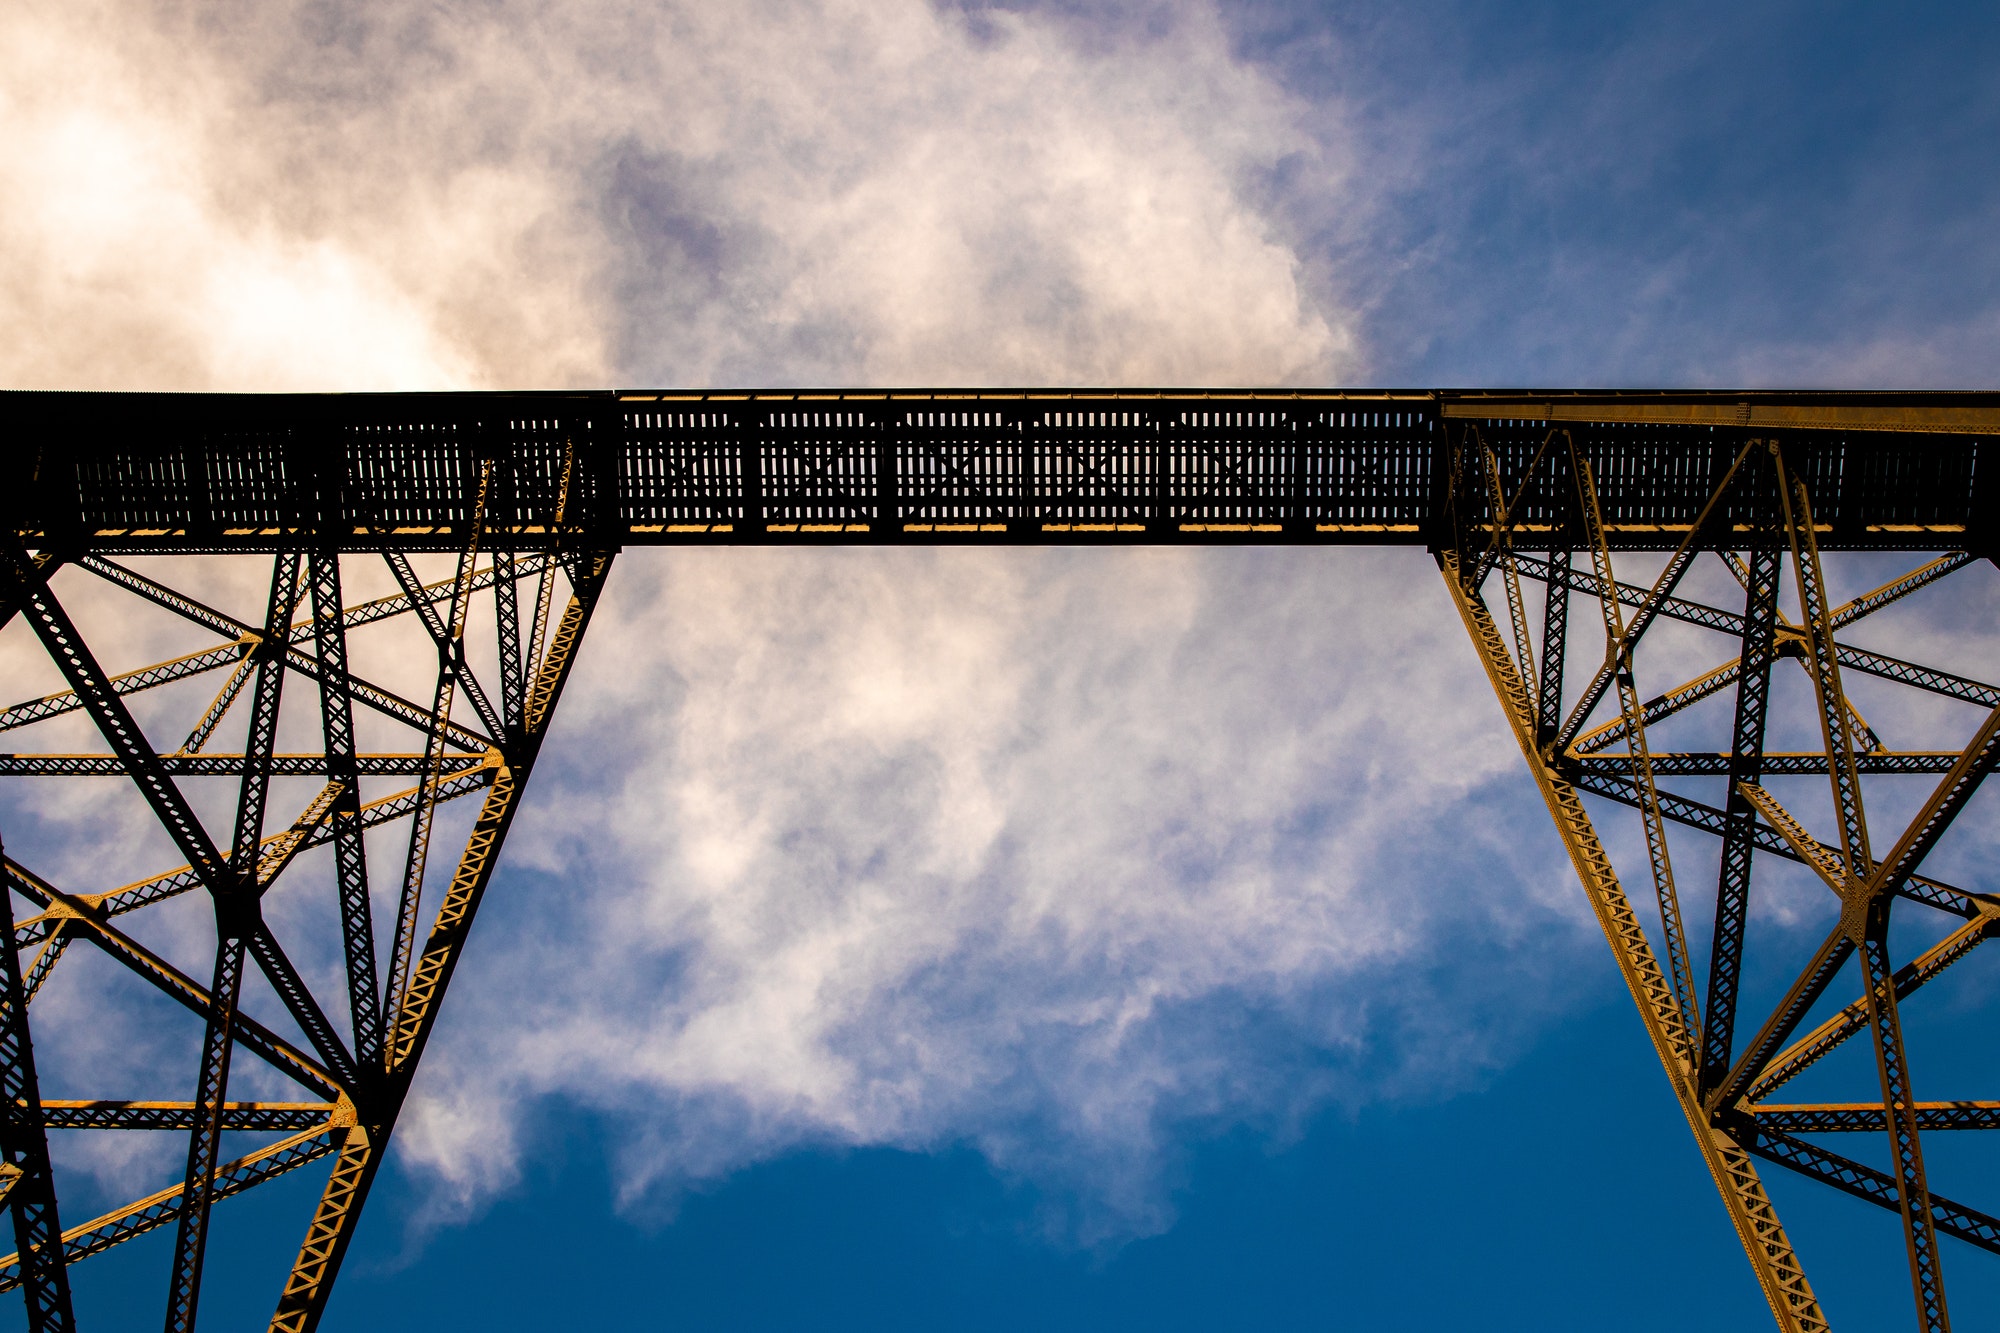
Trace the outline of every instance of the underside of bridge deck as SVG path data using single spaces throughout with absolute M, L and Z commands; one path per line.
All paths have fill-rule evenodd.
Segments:
M 1929 876 L 1924 866 L 2000 756 L 2000 686 L 1881 651 L 1868 618 L 1907 598 L 1947 598 L 1995 554 L 2000 395 L 1557 391 L 1101 391 L 1025 389 L 299 396 L 0 394 L 1 636 L 38 654 L 47 690 L 0 710 L 0 731 L 33 730 L 25 749 L 0 755 L 10 815 L 77 778 L 114 779 L 129 809 L 57 869 L 7 860 L 0 962 L 0 1182 L 18 1239 L 0 1286 L 22 1290 L 33 1329 L 72 1328 L 71 1268 L 129 1238 L 171 1227 L 165 1327 L 194 1327 L 213 1205 L 294 1170 L 325 1180 L 291 1271 L 271 1276 L 277 1330 L 318 1322 L 616 553 L 629 546 L 754 544 L 1399 544 L 1432 551 L 1781 1328 L 1827 1325 L 1757 1172 L 1776 1165 L 1880 1206 L 1899 1219 L 1920 1327 L 1948 1328 L 1943 1246 L 2000 1252 L 2000 1221 L 1935 1189 L 1923 1161 L 1926 1136 L 2000 1127 L 2000 1089 L 1935 1090 L 1911 1063 L 1900 1014 L 2000 928 L 2000 896 Z M 38 1076 L 30 1010 L 82 943 L 130 983 L 101 1030 L 187 1058 L 185 1101 L 117 1085 L 56 1099 Z M 181 1135 L 186 1169 L 157 1192 L 65 1227 L 50 1135 L 116 1130 Z M 1744 971 L 1755 864 L 1760 895 L 1777 865 L 1833 896 L 1835 925 L 1767 997 Z M 1839 1069 L 1843 1049 L 1869 1052 L 1868 1076 L 1834 1100 L 1777 1101 L 1808 1068 Z M 139 820 L 163 862 L 135 876 L 107 848 Z M 1839 602 L 1840 560 L 1905 563 Z M 1895 718 L 1935 718 L 1920 746 L 1867 719 L 1890 691 Z M 1840 1147 L 1858 1133 L 1886 1146 L 1881 1170 Z M 1819 738 L 1778 751 L 1766 734 Z

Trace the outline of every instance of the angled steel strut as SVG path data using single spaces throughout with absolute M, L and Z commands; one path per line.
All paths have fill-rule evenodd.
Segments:
M 1926 715 L 1955 738 L 1953 751 L 1895 751 L 1863 719 L 1843 682 L 1869 655 L 1835 636 L 1992 552 L 1975 524 L 1964 533 L 1877 521 L 1876 530 L 1902 532 L 1915 553 L 1958 546 L 1834 607 L 1822 548 L 1852 533 L 1813 498 L 1815 482 L 1837 476 L 1846 439 L 1819 428 L 1721 431 L 1681 468 L 1706 472 L 1713 490 L 1697 510 L 1661 527 L 1678 540 L 1651 580 L 1624 582 L 1613 569 L 1596 475 L 1630 466 L 1586 427 L 1463 417 L 1450 424 L 1456 502 L 1450 538 L 1436 552 L 1452 595 L 1561 835 L 1780 1328 L 1811 1331 L 1829 1326 L 1751 1160 L 1776 1164 L 1897 1214 L 1920 1328 L 1950 1328 L 1938 1236 L 2000 1254 L 2000 1222 L 1934 1191 L 1924 1167 L 1924 1134 L 2000 1124 L 2000 1102 L 1922 1102 L 1915 1091 L 1901 1012 L 1921 987 L 2000 930 L 2000 897 L 1945 885 L 1916 873 L 2000 756 L 2000 704 L 1989 687 L 1908 664 L 1869 673 L 1902 687 L 1898 718 Z M 1797 902 L 1798 884 L 1760 888 L 1826 920 L 1816 949 L 1765 942 L 1757 957 L 1791 957 L 1783 973 L 1755 978 L 1745 970 L 1752 887 L 1770 878 L 1760 851 L 1807 867 L 1820 889 Z M 1601 606 L 1605 657 L 1579 691 L 1562 667 L 1535 676 L 1515 574 L 1546 585 L 1543 661 L 1563 649 L 1570 595 L 1580 591 Z M 1673 873 L 1702 842 L 1681 833 L 1677 859 L 1667 858 L 1670 825 L 1720 839 L 1704 1002 L 1700 1006 Z M 1869 1036 L 1874 1074 L 1846 1100 L 1779 1104 L 1766 1100 L 1852 1037 Z M 1657 904 L 1635 908 L 1582 795 L 1637 812 Z M 1913 818 L 1895 824 L 1893 849 L 1877 860 L 1865 785 L 1929 784 Z M 1699 628 L 1718 665 L 1682 683 L 1650 662 L 1684 662 L 1696 635 L 1684 630 L 1653 655 L 1645 652 L 1664 619 Z M 1799 1135 L 1860 1132 L 1886 1135 L 1892 1169 L 1883 1173 Z M 1729 750 L 1670 756 L 1652 747 L 1665 732 L 1713 736 L 1734 691 Z M 1935 941 L 1898 969 L 1891 960 L 1890 915 L 1899 902 L 1922 905 L 1908 929 Z M 1742 614 L 1679 590 L 1696 556 L 1711 556 L 1711 598 L 1741 597 Z M 1722 779 L 1722 808 L 1662 789 L 1668 774 Z M 1522 504 L 1498 505 L 1486 496 L 1538 493 L 1542 512 L 1576 517 L 1521 533 Z M 1805 677 L 1791 714 L 1778 710 L 1772 677 L 1788 659 Z M 1816 748 L 1774 755 L 1765 744 L 1773 724 L 1819 737 Z M 1496 568 L 1516 639 L 1509 643 L 1485 586 Z M 1525 540 L 1548 551 L 1530 559 L 1514 553 Z M 1843 975 L 1861 996 L 1840 1007 Z
M 49 669 L 0 698 L 0 791 L 94 779 L 118 787 L 160 861 L 113 870 L 128 839 L 64 846 L 18 800 L 5 805 L 0 970 L 0 1186 L 17 1238 L 0 1286 L 22 1292 L 31 1329 L 72 1329 L 75 1266 L 128 1240 L 161 1231 L 166 1329 L 193 1329 L 212 1272 L 210 1218 L 231 1197 L 299 1170 L 323 1180 L 294 1264 L 267 1282 L 277 1331 L 317 1327 L 617 551 L 651 545 L 1366 544 L 1433 552 L 1778 1322 L 1789 1331 L 1828 1325 L 1757 1172 L 1774 1164 L 1894 1214 L 1922 1328 L 1947 1329 L 1945 1252 L 2000 1249 L 2000 1220 L 1940 1193 L 1923 1156 L 1928 1135 L 2000 1128 L 2000 1100 L 1943 1100 L 1915 1064 L 1904 1033 L 1929 984 L 2000 930 L 1994 885 L 1943 883 L 1931 861 L 2000 755 L 2000 685 L 1884 653 L 1886 609 L 1949 599 L 1995 554 L 2000 394 L 1021 390 L 235 396 L 0 394 L 0 635 Z M 66 1228 L 58 1213 L 68 1137 L 111 1130 L 184 1136 L 184 1165 L 153 1192 Z M 32 1034 L 31 1008 L 52 990 L 128 1033 L 133 1066 L 170 1083 L 127 1087 Z M 1747 948 L 1761 902 L 1804 884 L 1820 938 Z M 87 968 L 61 966 L 84 945 L 164 999 L 139 1022 Z M 1908 564 L 1836 605 L 1842 560 L 1859 551 L 1908 553 Z M 1887 690 L 1924 701 L 1940 720 L 1924 744 L 1897 745 L 1912 709 L 1875 707 Z M 157 925 L 170 899 L 203 906 L 201 946 Z M 1876 1135 L 1887 1170 L 1840 1152 L 1838 1134 Z M 1688 680 L 1658 674 L 1697 641 L 1711 664 Z M 1840 1100 L 1774 1101 L 1845 1070 Z M 1605 840 L 1594 821 L 1626 809 L 1635 836 Z M 1626 847 L 1646 894 L 1628 898 L 1617 862 Z
M 373 1178 L 612 560 L 569 517 L 582 506 L 578 439 L 529 455 L 467 452 L 461 544 L 445 577 L 426 582 L 396 533 L 392 506 L 354 523 L 357 466 L 328 466 L 327 451 L 290 447 L 267 459 L 275 528 L 265 562 L 269 596 L 253 617 L 219 611 L 186 582 L 190 565 L 148 572 L 90 549 L 24 546 L 18 522 L 0 579 L 14 625 L 38 636 L 69 688 L 6 716 L 21 729 L 70 712 L 85 711 L 104 744 L 81 766 L 50 755 L 10 755 L 15 774 L 76 772 L 127 778 L 186 863 L 123 885 L 62 888 L 8 855 L 8 904 L 24 898 L 33 914 L 9 919 L 0 986 L 0 1065 L 9 1090 L 0 1144 L 20 1248 L 0 1261 L 0 1288 L 23 1288 L 34 1328 L 70 1328 L 69 1265 L 159 1228 L 174 1229 L 164 1327 L 192 1329 L 199 1309 L 211 1209 L 224 1198 L 329 1157 L 334 1163 L 291 1273 L 275 1289 L 274 1329 L 316 1326 Z M 65 977 L 57 962 L 78 941 L 88 942 L 179 1003 L 201 1035 L 189 1102 L 158 1102 L 118 1087 L 91 1087 L 86 1101 L 44 1099 L 28 1037 L 28 1000 Z M 66 1230 L 58 1224 L 46 1136 L 49 1127 L 182 1132 L 188 1141 L 185 1175 L 172 1186 Z M 78 618 L 222 641 L 157 668 L 112 675 L 101 666 Z M 144 944 L 148 908 L 192 892 L 213 906 L 214 955 L 180 966 Z M 365 830 L 401 823 L 412 830 L 380 937 L 392 942 L 389 985 L 380 980 Z M 271 894 L 331 894 L 342 926 L 338 940 L 286 939 L 261 908 Z M 429 706 L 411 704 L 365 681 L 363 670 L 409 670 L 406 624 L 433 641 L 436 688 Z M 287 1080 L 308 1101 L 240 1101 L 231 1089 L 241 1053 Z M 212 835 L 197 809 L 214 807 L 192 784 L 229 778 L 235 797 L 226 835 Z M 331 948 L 341 980 L 324 994 L 292 960 L 296 950 L 322 956 Z M 484 660 L 498 657 L 510 714 L 502 720 L 479 682 Z M 343 573 L 394 591 L 353 605 L 342 601 Z M 446 830 L 465 839 L 449 876 L 430 870 Z M 308 781 L 302 805 L 271 811 L 284 791 L 273 780 Z M 317 735 L 321 751 L 278 753 L 279 736 Z M 483 798 L 470 821 L 448 818 L 471 795 Z M 474 622 L 490 626 L 493 645 L 467 643 Z M 525 620 L 515 585 L 525 580 L 536 616 Z M 61 1068 L 64 1080 L 90 1082 L 89 1069 Z M 528 526 L 536 550 L 517 549 Z

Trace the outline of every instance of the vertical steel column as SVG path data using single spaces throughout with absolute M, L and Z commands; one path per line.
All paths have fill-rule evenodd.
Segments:
M 75 1328 L 56 1197 L 53 1185 L 28 1018 L 27 1001 L 16 945 L 11 890 L 0 882 L 0 1004 L 0 1103 L 0 1155 L 8 1170 L 5 1198 L 13 1218 L 28 1325 L 32 1333 L 70 1333 Z
M 218 936 L 214 977 L 210 992 L 210 1006 L 194 1100 L 196 1123 L 191 1131 L 171 1274 L 165 1324 L 166 1333 L 186 1333 L 195 1326 L 221 1130 L 247 937 L 238 916 L 217 904 Z
M 1768 454 L 1760 451 L 1746 480 L 1756 539 L 1749 561 L 1723 836 L 1702 1043 L 1701 1088 L 1704 1095 L 1716 1090 L 1730 1070 L 1750 889 L 1756 815 L 1744 788 L 1761 780 L 1771 667 L 1774 655 L 1781 556 L 1774 519 L 1776 506 Z
M 327 817 L 331 829 L 349 997 L 349 1018 L 357 1065 L 372 1077 L 381 1064 L 383 1028 L 362 818 L 347 657 L 338 549 L 316 544 L 308 555 L 315 650 L 320 676 L 321 719 L 327 780 L 338 787 Z
M 505 836 L 611 566 L 610 553 L 581 555 L 577 563 L 583 570 L 547 649 L 535 669 L 514 754 L 500 765 L 425 944 L 414 962 L 385 1055 L 387 1086 L 374 1112 L 349 1131 L 271 1322 L 272 1333 L 309 1333 L 317 1326 L 381 1160 L 381 1156 L 438 1015 L 438 1007 L 462 953 L 475 914 L 492 877 Z

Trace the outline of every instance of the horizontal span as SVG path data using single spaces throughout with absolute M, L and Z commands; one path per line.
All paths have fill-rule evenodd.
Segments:
M 1745 439 L 1778 437 L 1809 481 L 1824 548 L 1985 549 L 2000 428 L 2000 394 L 1502 391 L 1042 390 L 1030 389 L 355 395 L 154 395 L 0 392 L 0 503 L 29 545 L 112 551 L 269 550 L 311 540 L 349 548 L 458 549 L 481 512 L 488 544 L 522 551 L 636 545 L 821 544 L 1358 544 L 1438 546 L 1450 541 L 1451 455 L 1468 442 L 1493 452 L 1505 476 L 1523 476 L 1552 434 L 1573 439 L 1590 461 L 1611 544 L 1632 550 L 1678 546 Z M 1545 485 L 1525 492 L 1513 511 L 1517 549 L 1553 545 L 1561 498 Z M 1724 518 L 1714 540 L 1725 543 L 1741 525 Z

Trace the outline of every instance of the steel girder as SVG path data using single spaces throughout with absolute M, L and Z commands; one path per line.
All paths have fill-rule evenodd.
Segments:
M 84 714 L 102 747 L 81 753 L 9 754 L 0 767 L 16 783 L 88 776 L 122 781 L 183 861 L 122 884 L 62 883 L 7 854 L 0 959 L 0 1173 L 20 1249 L 0 1259 L 0 1290 L 23 1289 L 32 1329 L 72 1328 L 71 1266 L 138 1235 L 172 1227 L 164 1327 L 195 1326 L 213 1206 L 294 1170 L 332 1163 L 291 1272 L 272 1287 L 274 1329 L 307 1330 L 317 1325 L 612 560 L 570 521 L 578 471 L 573 450 L 547 459 L 538 489 L 518 484 L 516 457 L 491 449 L 471 472 L 458 549 L 424 582 L 388 518 L 357 534 L 350 523 L 355 477 L 295 462 L 280 496 L 288 535 L 274 554 L 182 557 L 149 569 L 17 538 L 0 556 L 5 632 L 18 647 L 38 639 L 68 688 L 0 712 L 0 727 L 32 737 Z M 100 1086 L 98 1071 L 56 1060 L 53 1076 L 90 1099 L 47 1097 L 51 1050 L 37 1070 L 29 1022 L 34 999 L 70 985 L 69 1002 L 114 1007 L 99 983 L 58 965 L 83 942 L 173 1003 L 199 1056 L 191 1073 L 173 1073 L 168 1020 L 155 1015 L 127 1038 L 146 1074 L 186 1080 L 186 1101 L 157 1101 L 155 1088 Z M 160 1189 L 65 1229 L 56 1216 L 62 1145 L 51 1164 L 50 1135 L 106 1129 L 182 1135 L 186 1167 Z M 141 638 L 209 641 L 157 665 L 115 670 L 98 646 L 145 627 Z M 337 941 L 305 936 L 294 904 L 324 897 L 341 923 Z M 217 610 L 248 562 L 261 571 L 258 606 Z M 502 501 L 542 530 L 532 551 L 490 519 Z M 419 703 L 370 683 L 365 671 L 428 678 Z M 209 952 L 189 955 L 188 894 L 207 906 Z M 344 602 L 342 580 L 380 595 Z M 396 887 L 371 899 L 370 882 Z M 338 533 L 323 517 L 342 509 Z
M 31 544 L 115 555 L 170 550 L 271 550 L 295 531 L 283 503 L 287 478 L 307 464 L 349 479 L 325 521 L 353 537 L 386 523 L 400 549 L 455 552 L 466 545 L 481 459 L 499 452 L 518 462 L 481 519 L 507 550 L 539 551 L 566 449 L 574 452 L 572 516 L 606 548 L 645 545 L 1347 544 L 1437 546 L 1449 538 L 1450 423 L 1478 419 L 1502 463 L 1519 469 L 1552 420 L 1592 422 L 1582 439 L 1610 549 L 1673 549 L 1731 459 L 1722 438 L 1754 422 L 1815 431 L 1838 443 L 1809 460 L 1814 498 L 1832 546 L 1901 549 L 1926 538 L 1952 550 L 1996 508 L 1978 458 L 2000 428 L 2000 394 L 1920 394 L 1386 390 L 879 389 L 871 390 L 350 395 L 136 395 L 0 392 L 0 505 L 16 503 Z M 1513 514 L 1515 550 L 1547 550 L 1557 514 L 1531 489 Z
M 1812 426 L 1718 434 L 1711 493 L 1674 548 L 1631 582 L 1614 572 L 1596 476 L 1605 456 L 1591 425 L 1488 420 L 1454 425 L 1451 538 L 1437 552 L 1450 591 L 1568 852 L 1780 1328 L 1803 1332 L 1828 1325 L 1754 1164 L 1781 1166 L 1895 1213 L 1921 1329 L 1949 1329 L 1939 1235 L 2000 1255 L 2000 1220 L 1939 1194 L 1923 1164 L 1925 1134 L 2000 1127 L 1992 1101 L 1921 1101 L 1904 1036 L 1903 1011 L 1926 985 L 2000 931 L 2000 897 L 1954 887 L 1916 873 L 2000 757 L 2000 691 L 1976 680 L 1882 655 L 1838 637 L 1888 606 L 1961 574 L 1979 552 L 1964 548 L 1930 556 L 1914 531 L 1903 572 L 1835 607 L 1820 546 L 1836 529 L 1814 513 L 1813 477 L 1827 475 L 1827 441 Z M 1844 685 L 1865 674 L 1933 706 L 1896 700 L 1896 717 L 1942 728 L 1956 748 L 1896 749 L 1864 719 Z M 1752 911 L 1752 901 L 1799 888 L 1768 885 L 1774 858 L 1806 866 L 1830 903 L 1789 901 L 1788 908 L 1829 918 L 1815 947 Z M 1713 922 L 1703 951 L 1683 923 L 1682 899 L 1695 872 L 1714 876 Z M 1861 1132 L 1884 1136 L 1888 1171 L 1855 1161 L 1815 1136 Z M 1637 835 L 1601 836 L 1584 795 L 1637 814 Z M 1831 1056 L 1806 1083 L 1846 1089 L 1841 1100 L 1778 1103 L 1773 1097 Z M 1573 616 L 1597 611 L 1603 644 L 1583 660 Z M 1523 511 L 1542 517 L 1533 555 L 1516 549 Z M 1664 788 L 1666 777 L 1705 778 L 1707 801 Z M 1872 1067 L 1835 1069 L 1849 1040 L 1872 1053 Z M 1652 885 L 1642 906 L 1626 895 L 1630 876 Z M 1663 735 L 1698 737 L 1697 746 L 1655 748 Z M 1686 590 L 1699 560 L 1710 592 Z M 1697 651 L 1716 664 L 1683 680 Z M 1893 943 L 1915 956 L 1892 960 L 1891 909 L 1899 915 Z M 1788 750 L 1766 749 L 1768 734 L 1786 734 Z M 1522 589 L 1542 586 L 1540 616 Z M 1753 930 L 1761 974 L 1747 967 Z M 1687 627 L 1658 645 L 1665 624 Z
M 1937 1235 L 1993 1250 L 2000 1224 L 1930 1189 L 1921 1136 L 2000 1125 L 2000 1102 L 1916 1100 L 1899 1013 L 1996 929 L 1995 901 L 1917 871 L 1991 763 L 2000 687 L 1842 638 L 1855 623 L 1954 576 L 1993 548 L 2000 394 L 1573 393 L 1564 391 L 858 391 L 235 397 L 0 393 L 0 630 L 46 650 L 65 686 L 0 710 L 25 751 L 0 754 L 1 790 L 83 776 L 121 781 L 175 852 L 122 884 L 5 861 L 6 945 L 0 953 L 0 1182 L 22 1249 L 0 1263 L 0 1289 L 21 1288 L 33 1328 L 70 1328 L 69 1267 L 130 1238 L 173 1227 L 167 1328 L 195 1323 L 211 1209 L 259 1183 L 310 1167 L 327 1175 L 271 1326 L 306 1330 L 319 1319 L 611 560 L 622 545 L 1400 543 L 1434 550 L 1781 1327 L 1825 1326 L 1756 1169 L 1772 1162 L 1896 1213 L 1926 1326 L 1946 1324 Z M 80 941 L 156 991 L 197 1056 L 185 1100 L 157 1100 L 160 1088 L 76 1087 L 57 1046 L 37 1069 L 29 1011 Z M 185 1135 L 179 1178 L 81 1225 L 61 1226 L 48 1136 L 109 1129 Z M 1753 883 L 1777 860 L 1807 867 L 1839 902 L 1838 923 L 1770 1019 L 1743 962 Z M 1986 739 L 1893 748 L 1854 706 L 1843 681 L 1863 676 L 1978 713 Z M 1819 550 L 1936 552 L 1840 606 L 1828 606 Z M 1881 861 L 1871 849 L 1864 783 L 1924 782 L 1933 797 Z M 1880 1096 L 1779 1104 L 1768 1097 L 1865 1046 Z M 1650 647 L 1678 626 L 1715 636 L 1713 667 L 1653 694 Z M 1583 798 L 1638 812 L 1633 867 L 1654 893 L 1635 909 Z M 1773 684 L 1802 670 L 1819 746 L 1766 747 Z M 1689 829 L 1721 844 L 1714 928 L 1683 908 Z M 338 939 L 295 938 L 263 911 L 269 893 L 326 900 Z M 185 632 L 151 662 L 108 659 L 149 614 Z M 201 903 L 215 949 L 185 958 L 155 922 Z M 1887 918 L 1907 903 L 1939 936 L 1896 967 Z M 1786 782 L 1826 781 L 1829 841 L 1815 839 Z M 1893 1170 L 1852 1161 L 1818 1136 L 1882 1135 Z M 1712 559 L 1730 571 L 1733 601 L 1679 586 Z M 1710 702 L 1735 705 L 1727 735 L 1679 731 Z M 1570 649 L 1594 614 L 1610 647 L 1586 666 Z M 1636 551 L 1666 571 L 1619 578 Z M 259 562 L 253 605 L 241 593 L 243 560 Z M 1858 996 L 1835 986 L 1854 960 Z

